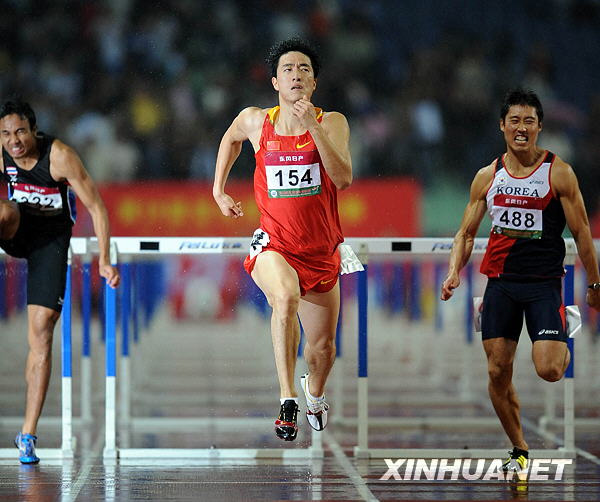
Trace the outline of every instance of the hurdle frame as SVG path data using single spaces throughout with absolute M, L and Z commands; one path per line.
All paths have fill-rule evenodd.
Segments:
M 355 249 L 367 265 L 364 272 L 359 272 L 359 319 L 358 326 L 359 352 L 358 371 L 359 375 L 358 390 L 357 444 L 354 449 L 356 458 L 416 458 L 497 458 L 505 454 L 504 450 L 456 449 L 373 449 L 368 446 L 368 425 L 396 425 L 402 418 L 377 421 L 377 417 L 368 417 L 368 354 L 367 350 L 368 330 L 368 257 L 372 255 L 395 255 L 411 253 L 417 255 L 433 255 L 448 254 L 452 246 L 452 239 L 436 238 L 349 238 L 345 241 Z M 117 398 L 116 291 L 105 285 L 106 384 L 105 389 L 105 439 L 104 458 L 178 458 L 191 454 L 196 458 L 317 458 L 323 456 L 322 436 L 313 431 L 310 448 L 234 449 L 192 449 L 180 450 L 147 448 L 143 449 L 118 448 L 116 441 L 117 433 Z M 171 255 L 184 254 L 245 254 L 250 239 L 210 237 L 176 237 L 168 238 L 138 237 L 113 237 L 111 241 L 111 260 L 116 266 L 118 256 L 153 254 Z M 62 448 L 39 448 L 38 453 L 46 458 L 72 458 L 76 446 L 71 427 L 78 420 L 72 416 L 72 374 L 71 303 L 62 315 L 62 417 L 46 417 L 41 420 L 60 420 L 62 427 Z M 572 338 L 569 345 L 572 355 L 570 366 L 565 375 L 564 392 L 564 447 L 531 451 L 536 458 L 571 458 L 575 457 L 574 432 L 578 420 L 574 417 L 574 346 Z M 96 238 L 72 238 L 70 256 L 74 254 L 89 256 L 97 252 Z M 571 296 L 576 247 L 573 239 L 565 239 L 567 251 L 565 262 L 567 270 L 571 271 Z M 476 239 L 473 254 L 484 253 L 487 239 Z M 0 449 L 0 458 L 14 458 L 15 449 Z M 435 425 L 435 421 L 424 419 L 421 424 L 430 427 Z M 212 418 L 200 418 L 198 424 L 216 420 Z M 71 288 L 71 258 L 67 285 Z M 567 295 L 567 281 L 565 281 L 565 303 L 569 303 Z
M 411 253 L 417 255 L 448 254 L 452 246 L 452 239 L 422 238 L 405 239 L 383 238 L 350 238 L 345 241 L 357 251 L 366 267 L 364 272 L 359 272 L 358 301 L 358 389 L 357 444 L 354 449 L 356 458 L 411 458 L 417 456 L 424 458 L 442 457 L 449 458 L 498 458 L 505 454 L 504 450 L 476 449 L 375 449 L 368 446 L 368 425 L 397 425 L 402 423 L 403 418 L 377 420 L 368 416 L 368 257 L 373 254 L 380 255 Z M 136 238 L 127 237 L 112 239 L 120 255 L 145 254 L 180 254 L 184 251 L 195 254 L 217 253 L 224 254 L 244 254 L 247 247 L 242 244 L 243 239 L 210 237 L 198 238 Z M 151 457 L 174 458 L 183 456 L 182 450 L 153 448 L 145 449 L 118 448 L 115 441 L 116 393 L 111 379 L 116 378 L 116 342 L 108 343 L 109 338 L 114 339 L 115 335 L 109 332 L 109 328 L 117 323 L 112 317 L 106 321 L 107 353 L 107 413 L 105 458 L 132 458 Z M 185 455 L 194 458 L 269 458 L 273 457 L 302 458 L 322 455 L 322 443 L 316 451 L 314 441 L 310 448 L 289 450 L 279 449 L 185 449 Z M 554 449 L 531 450 L 535 458 L 571 458 L 575 457 L 574 434 L 574 402 L 573 369 L 565 374 L 565 423 L 564 446 Z M 572 287 L 573 266 L 576 250 L 573 240 L 565 239 L 567 250 L 565 263 L 570 270 L 571 286 L 565 281 L 565 288 Z M 411 419 L 403 425 L 415 426 L 421 425 L 430 427 L 449 423 L 447 416 L 434 419 Z M 472 419 L 468 426 L 498 426 L 497 418 L 492 416 Z M 188 419 L 177 422 L 183 425 L 201 425 L 216 420 L 211 418 Z M 486 250 L 487 238 L 476 239 L 473 252 L 480 255 Z M 141 418 L 139 424 L 145 427 L 157 426 L 160 419 Z M 113 307 L 106 305 L 107 316 L 112 316 Z M 313 440 L 319 441 L 319 435 L 313 434 Z M 132 416 L 130 424 L 135 424 L 136 419 Z M 467 309 L 468 324 L 470 325 L 470 315 Z M 574 342 L 570 339 L 570 350 Z M 109 301 L 116 302 L 116 297 Z
M 61 415 L 53 417 L 40 417 L 39 423 L 43 426 L 61 426 L 61 446 L 57 448 L 36 448 L 37 453 L 41 458 L 50 459 L 73 459 L 76 446 L 76 439 L 73 434 L 73 425 L 84 423 L 85 417 L 73 417 L 73 410 L 72 321 L 72 279 L 73 255 L 83 255 L 87 253 L 88 238 L 72 238 L 69 246 L 67 262 L 66 282 L 63 306 L 60 319 L 61 319 Z M 23 417 L 2 417 L 0 423 L 4 426 L 19 426 L 23 421 Z M 0 448 L 0 459 L 7 458 L 12 458 L 16 456 L 14 448 Z M 91 386 L 89 398 L 91 399 Z
M 244 417 L 227 419 L 210 417 L 185 418 L 155 417 L 134 417 L 130 415 L 121 420 L 117 420 L 117 370 L 116 316 L 117 296 L 116 291 L 105 285 L 106 388 L 105 393 L 105 443 L 103 454 L 104 460 L 149 458 L 228 459 L 249 459 L 270 458 L 293 459 L 312 459 L 324 457 L 323 440 L 319 433 L 311 429 L 311 445 L 305 448 L 187 448 L 183 449 L 163 448 L 134 448 L 122 447 L 117 444 L 117 426 L 129 429 L 142 428 L 146 430 L 160 428 L 164 422 L 169 427 L 181 427 L 200 426 L 215 422 L 237 424 L 242 421 L 246 424 L 263 424 L 269 427 L 269 419 Z M 211 237 L 198 238 L 160 237 L 112 237 L 111 242 L 111 263 L 116 267 L 120 258 L 130 259 L 134 255 L 145 255 L 220 254 L 244 254 L 249 247 L 250 239 L 242 239 Z M 122 347 L 120 368 L 125 369 L 120 390 L 130 386 L 131 382 L 128 341 L 122 340 Z M 97 241 L 92 238 L 92 248 L 97 250 Z M 125 411 L 130 414 L 130 408 L 127 404 Z M 122 327 L 128 321 L 122 319 Z
M 378 448 L 369 448 L 368 443 L 369 418 L 368 411 L 368 363 L 367 336 L 363 331 L 367 330 L 368 299 L 366 286 L 358 287 L 359 316 L 365 316 L 364 320 L 359 320 L 358 355 L 358 376 L 359 382 L 357 398 L 358 407 L 357 444 L 354 449 L 355 458 L 502 458 L 507 452 L 503 449 L 411 448 L 398 449 Z M 450 252 L 454 239 L 434 238 L 393 239 L 380 238 L 378 239 L 347 239 L 367 249 L 368 254 L 404 254 L 429 255 Z M 569 338 L 568 345 L 572 355 L 570 363 L 565 374 L 564 389 L 564 446 L 552 449 L 532 449 L 530 454 L 536 458 L 576 458 L 575 445 L 574 388 L 574 340 Z M 420 427 L 445 427 L 452 422 L 452 418 L 446 417 L 424 418 L 419 417 L 406 419 L 398 418 L 377 420 L 375 425 Z M 573 282 L 576 247 L 573 239 L 565 239 L 566 250 L 565 265 L 567 272 L 565 279 L 564 289 L 569 291 L 569 296 L 565 293 L 565 302 L 573 303 Z M 499 425 L 497 417 L 478 417 L 466 421 L 468 427 Z M 487 244 L 487 238 L 476 238 L 472 254 L 484 254 Z M 472 317 L 469 313 L 472 291 L 469 287 L 467 314 L 467 329 L 472 329 Z M 461 426 L 465 427 L 465 421 L 461 416 Z M 366 277 L 362 281 L 368 283 Z M 361 274 L 367 275 L 367 270 Z

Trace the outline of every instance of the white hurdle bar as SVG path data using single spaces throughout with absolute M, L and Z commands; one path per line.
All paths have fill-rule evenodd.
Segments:
M 382 457 L 411 458 L 417 456 L 423 458 L 443 456 L 449 458 L 497 458 L 505 454 L 504 450 L 422 449 L 389 450 L 368 448 L 368 425 L 376 425 L 377 420 L 368 416 L 368 391 L 367 340 L 368 336 L 367 269 L 359 277 L 359 319 L 358 390 L 357 445 L 354 452 L 357 457 Z M 212 253 L 229 254 L 246 254 L 247 241 L 232 238 L 135 238 L 113 238 L 115 244 L 122 255 L 154 254 L 181 254 L 185 253 L 200 254 Z M 366 260 L 366 255 L 394 255 L 411 253 L 416 256 L 447 255 L 452 248 L 452 239 L 433 239 L 429 238 L 407 239 L 373 238 L 365 239 L 352 238 L 345 240 Z M 118 449 L 114 439 L 116 398 L 113 385 L 107 385 L 107 422 L 107 446 L 105 450 L 105 457 L 136 457 L 172 455 L 178 457 L 182 455 L 181 450 L 141 449 Z M 565 380 L 565 422 L 564 447 L 531 451 L 538 458 L 571 458 L 575 455 L 574 444 L 574 420 L 568 417 L 574 412 L 574 391 L 571 372 Z M 267 457 L 273 455 L 277 457 L 305 457 L 307 453 L 312 457 L 316 453 L 297 450 L 259 449 L 255 450 L 244 450 L 243 458 Z M 236 449 L 200 449 L 187 452 L 197 458 L 240 458 L 241 452 Z M 476 239 L 473 253 L 480 254 L 485 251 L 487 239 Z M 472 423 L 487 426 L 493 424 L 498 425 L 496 417 L 483 417 Z M 567 240 L 567 254 L 572 261 L 575 256 L 575 248 L 573 240 Z M 116 358 L 116 344 L 107 343 L 107 358 Z M 437 421 L 448 425 L 448 418 L 422 420 L 423 425 L 431 426 Z M 108 372 L 107 381 L 115 376 Z M 107 321 L 107 330 L 114 323 Z M 115 336 L 107 332 L 107 339 Z M 116 361 L 109 367 L 116 369 Z M 107 315 L 112 310 L 107 307 Z M 387 425 L 386 419 L 380 422 Z
M 368 427 L 379 424 L 388 426 L 393 424 L 368 415 L 368 380 L 366 343 L 368 335 L 368 321 L 365 317 L 359 324 L 359 376 L 357 401 L 359 409 L 356 456 L 364 457 L 428 458 L 441 456 L 448 458 L 497 458 L 505 454 L 504 450 L 409 449 L 405 450 L 375 449 L 368 447 Z M 106 431 L 104 455 L 108 459 L 117 457 L 126 458 L 182 456 L 181 450 L 155 449 L 119 449 L 116 442 L 117 393 L 116 388 L 116 292 L 107 287 L 105 298 L 106 304 L 106 367 L 105 420 Z M 116 237 L 112 239 L 111 258 L 117 263 L 117 252 L 122 255 L 167 254 L 204 254 L 211 253 L 244 255 L 247 251 L 250 239 L 209 237 L 173 238 Z M 345 240 L 358 253 L 364 255 L 395 255 L 411 253 L 417 256 L 448 255 L 452 246 L 452 239 L 418 238 L 411 239 L 395 238 L 349 238 Z M 62 448 L 52 449 L 41 448 L 37 451 L 45 458 L 71 458 L 76 444 L 72 435 L 72 425 L 76 420 L 72 417 L 71 352 L 70 316 L 65 323 L 65 313 L 70 313 L 70 307 L 63 312 L 62 358 L 63 362 L 62 413 L 60 418 L 41 418 L 48 421 L 60 420 L 62 427 Z M 315 458 L 323 455 L 321 434 L 313 432 L 311 448 L 305 449 L 196 449 L 197 458 Z M 574 416 L 574 360 L 572 356 L 570 369 L 566 375 L 564 389 L 564 446 L 558 449 L 532 450 L 532 454 L 538 458 L 574 458 L 574 429 L 578 421 Z M 71 243 L 71 253 L 85 255 L 97 252 L 97 241 L 92 238 L 72 238 Z M 565 239 L 567 250 L 567 262 L 571 267 L 577 253 L 573 239 Z M 473 253 L 484 253 L 487 239 L 476 239 Z M 0 449 L 0 458 L 11 458 L 15 456 L 15 449 Z M 362 316 L 368 313 L 366 293 L 363 299 Z M 366 292 L 367 274 L 365 270 L 361 288 Z M 422 423 L 427 426 L 433 426 L 435 421 L 425 419 Z M 90 396 L 91 389 L 85 389 L 81 392 Z M 570 339 L 570 348 L 573 355 L 573 345 Z
M 311 430 L 311 446 L 306 448 L 192 448 L 182 449 L 160 448 L 135 448 L 121 447 L 117 442 L 117 427 L 157 430 L 166 427 L 172 428 L 207 425 L 214 422 L 238 424 L 242 421 L 246 424 L 251 423 L 264 424 L 266 428 L 273 425 L 266 419 L 237 418 L 221 419 L 207 417 L 191 418 L 176 418 L 137 417 L 131 416 L 127 399 L 122 398 L 120 404 L 126 408 L 121 420 L 117 421 L 117 385 L 116 302 L 117 296 L 115 291 L 105 285 L 106 345 L 106 391 L 105 436 L 104 459 L 174 458 L 209 459 L 257 459 L 262 458 L 307 459 L 323 458 L 324 454 L 322 435 Z M 111 239 L 111 261 L 115 266 L 119 257 L 129 258 L 140 255 L 225 254 L 245 255 L 249 247 L 250 239 L 214 238 L 151 238 L 116 237 Z M 120 367 L 123 380 L 119 387 L 122 393 L 127 392 L 130 385 L 129 350 L 123 351 Z M 98 243 L 92 238 L 92 247 Z M 127 341 L 123 346 L 128 347 Z
M 367 267 L 359 280 L 358 294 L 359 310 L 358 371 L 358 414 L 357 445 L 354 449 L 354 453 L 357 458 L 501 458 L 506 454 L 505 450 L 463 449 L 446 448 L 442 449 L 402 449 L 368 448 L 368 433 L 370 422 L 368 415 L 368 367 L 367 332 L 368 326 Z M 453 239 L 420 238 L 416 239 L 371 239 L 360 241 L 360 246 L 367 249 L 368 254 L 389 254 L 402 253 L 420 255 L 448 254 L 452 247 Z M 572 458 L 576 456 L 574 439 L 575 435 L 574 404 L 574 358 L 565 374 L 564 393 L 564 446 L 552 449 L 541 449 L 531 450 L 532 455 L 537 458 Z M 573 280 L 576 249 L 573 239 L 566 239 L 567 256 L 565 261 L 568 273 L 565 283 L 565 289 L 571 293 L 565 296 L 572 304 L 573 296 Z M 428 418 L 409 418 L 409 426 L 443 426 L 452 422 L 452 418 L 445 417 Z M 494 416 L 467 420 L 470 426 L 500 424 Z M 394 419 L 385 419 L 378 421 L 378 425 L 388 426 L 406 424 L 406 420 L 401 417 Z M 487 239 L 475 239 L 473 254 L 481 254 L 485 252 Z M 573 339 L 569 339 L 569 349 L 574 353 Z M 468 294 L 467 300 L 470 304 L 472 294 Z

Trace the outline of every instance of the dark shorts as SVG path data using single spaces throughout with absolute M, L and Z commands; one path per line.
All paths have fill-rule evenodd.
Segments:
M 512 339 L 518 342 L 522 327 L 524 314 L 528 333 L 532 342 L 539 340 L 546 340 L 567 341 L 565 308 L 562 301 L 562 286 L 561 279 L 552 279 L 533 282 L 526 282 L 510 281 L 502 279 L 489 279 L 483 299 L 482 320 L 482 339 L 488 339 L 502 337 Z
M 0 247 L 8 254 L 17 258 L 23 258 L 27 260 L 27 304 L 44 306 L 61 313 L 65 289 L 68 254 L 71 235 L 71 228 L 65 226 L 52 229 L 41 228 L 28 225 L 24 219 L 12 240 L 0 240 Z

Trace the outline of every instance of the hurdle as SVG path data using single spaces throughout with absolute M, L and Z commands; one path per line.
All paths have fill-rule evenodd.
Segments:
M 249 417 L 237 418 L 191 417 L 187 418 L 175 417 L 139 417 L 131 416 L 127 400 L 123 401 L 123 395 L 120 402 L 128 416 L 117 414 L 117 366 L 122 370 L 120 386 L 121 394 L 131 386 L 131 379 L 129 342 L 124 339 L 130 335 L 127 327 L 123 332 L 122 350 L 119 355 L 117 348 L 117 292 L 105 285 L 105 355 L 105 443 L 103 456 L 106 461 L 149 458 L 174 459 L 184 457 L 188 459 L 245 459 L 278 458 L 286 460 L 323 458 L 324 454 L 322 435 L 311 429 L 311 442 L 308 448 L 187 448 L 183 449 L 161 448 L 127 448 L 117 443 L 117 436 L 125 435 L 130 430 L 155 431 L 165 427 L 172 429 L 210 425 L 217 421 L 221 424 L 234 425 L 240 423 L 273 427 L 270 419 Z M 216 237 L 192 238 L 165 237 L 159 238 L 147 237 L 112 237 L 111 242 L 111 261 L 116 267 L 120 260 L 129 260 L 137 256 L 197 254 L 230 254 L 241 255 L 246 254 L 250 244 L 250 239 L 222 238 Z M 123 276 L 123 282 L 130 291 L 130 279 Z M 97 251 L 97 241 L 91 238 L 91 248 Z M 129 273 L 130 268 L 122 268 L 122 272 Z M 122 318 L 121 325 L 125 326 L 128 322 Z M 117 357 L 121 357 L 120 366 Z
M 73 459 L 76 445 L 76 439 L 73 435 L 73 425 L 83 423 L 83 417 L 73 417 L 72 327 L 72 275 L 73 255 L 78 254 L 86 255 L 87 249 L 87 238 L 72 238 L 68 254 L 66 282 L 63 309 L 61 315 L 61 416 L 40 418 L 40 425 L 61 426 L 61 448 L 37 448 L 37 452 L 42 459 Z M 24 417 L 1 417 L 0 424 L 4 426 L 15 426 L 20 428 Z M 0 458 L 14 458 L 16 453 L 14 448 L 0 448 Z M 91 389 L 86 398 L 91 400 Z
M 560 426 L 571 429 L 570 424 L 573 423 L 574 427 L 580 430 L 600 430 L 600 418 L 593 418 L 575 417 L 571 410 L 575 405 L 575 398 L 565 391 L 564 402 L 565 411 L 569 410 L 562 418 L 556 416 L 556 394 L 552 392 L 550 388 L 546 388 L 545 397 L 545 407 L 544 414 L 538 420 L 538 427 L 546 433 L 551 426 Z M 564 294 L 564 301 L 566 305 L 575 304 L 573 281 L 575 266 L 575 261 L 574 257 L 567 256 L 566 260 L 567 278 L 570 278 L 570 288 L 565 287 Z M 565 385 L 573 385 L 575 353 L 573 342 L 574 338 L 569 338 L 568 345 L 571 355 L 570 363 L 565 374 Z M 576 249 L 572 249 L 574 254 Z
M 432 275 L 435 286 L 435 294 L 439 289 L 443 272 L 452 243 L 451 239 L 430 239 L 435 247 L 435 254 L 430 253 L 426 239 L 413 239 L 408 241 L 401 238 L 348 238 L 345 242 L 352 245 L 360 254 L 362 262 L 367 262 L 372 257 L 385 258 L 392 261 L 403 261 L 407 256 L 411 257 L 409 270 L 411 275 L 411 312 L 407 312 L 411 319 L 421 317 L 414 314 L 419 309 L 414 304 L 418 299 L 416 282 L 420 280 L 420 263 L 433 263 Z M 399 401 L 415 406 L 436 405 L 455 405 L 457 401 L 467 404 L 475 403 L 477 397 L 471 389 L 472 361 L 476 360 L 474 349 L 474 339 L 472 331 L 472 308 L 471 299 L 473 288 L 473 264 L 469 263 L 465 268 L 466 284 L 463 288 L 467 291 L 468 300 L 465 304 L 465 317 L 464 330 L 466 342 L 465 356 L 461 357 L 460 378 L 458 385 L 460 392 L 459 397 L 443 394 L 410 396 Z M 442 417 L 429 418 L 425 417 L 371 417 L 367 420 L 372 427 L 406 427 L 447 428 L 451 426 L 458 428 L 481 428 L 498 427 L 498 422 L 495 417 L 461 417 L 461 422 Z M 365 376 L 367 363 L 366 350 L 368 309 L 366 307 L 368 292 L 366 277 L 359 273 L 357 293 L 359 314 L 358 324 L 359 342 L 358 360 L 359 384 Z M 444 376 L 441 370 L 436 368 L 426 377 L 418 376 L 415 381 L 421 384 L 425 381 L 435 388 L 436 384 L 441 386 Z M 442 328 L 442 318 L 438 300 L 433 317 L 435 324 L 434 332 L 437 337 Z M 359 420 L 355 417 L 344 417 L 334 416 L 335 422 L 345 425 L 356 426 Z M 477 253 L 482 254 L 485 250 L 485 240 L 479 240 L 475 246 Z M 386 396 L 369 396 L 369 400 L 379 405 Z M 422 357 L 417 353 L 416 369 L 423 365 Z M 433 358 L 439 363 L 442 358 L 436 355 L 442 352 L 437 351 Z M 367 402 L 362 391 L 362 403 Z M 422 246 L 414 249 L 413 243 Z M 361 404 L 358 409 L 362 410 L 366 407 Z M 460 309 L 461 303 L 453 303 Z M 337 360 L 333 376 L 337 369 Z
M 357 397 L 358 407 L 357 444 L 353 450 L 356 458 L 502 458 L 506 452 L 502 449 L 422 449 L 416 448 L 402 449 L 368 448 L 368 433 L 370 425 L 386 426 L 401 425 L 435 427 L 445 427 L 454 420 L 450 417 L 420 418 L 401 418 L 384 419 L 375 421 L 368 416 L 368 309 L 367 266 L 365 271 L 361 273 L 358 295 L 359 309 L 358 364 L 358 392 Z M 404 254 L 431 255 L 448 254 L 452 246 L 452 239 L 433 239 L 429 238 L 399 239 L 377 238 L 379 239 L 346 239 L 355 248 L 367 249 L 368 254 Z M 565 375 L 564 390 L 565 399 L 564 414 L 564 446 L 552 449 L 532 449 L 531 454 L 536 458 L 572 458 L 576 456 L 574 440 L 575 436 L 574 403 L 574 357 Z M 570 296 L 564 296 L 572 302 L 573 296 L 573 280 L 576 249 L 573 239 L 565 239 L 567 254 L 567 276 L 565 280 L 565 290 L 570 290 Z M 471 420 L 460 417 L 461 427 L 489 426 L 493 420 L 497 427 L 498 423 L 496 418 L 477 417 Z M 480 254 L 485 251 L 487 239 L 475 239 L 473 254 Z M 574 341 L 569 339 L 569 348 L 573 355 Z M 470 304 L 471 293 L 467 297 Z M 467 321 L 472 320 L 467 314 Z
M 365 272 L 359 273 L 358 301 L 359 305 L 358 336 L 359 342 L 358 371 L 358 395 L 359 411 L 355 455 L 359 458 L 369 457 L 426 458 L 438 457 L 453 458 L 498 458 L 505 454 L 504 450 L 462 449 L 405 449 L 398 450 L 368 448 L 368 426 L 382 426 L 403 425 L 414 426 L 441 427 L 453 422 L 451 418 L 381 419 L 368 416 L 368 359 L 367 355 L 368 325 L 368 263 Z M 226 238 L 159 238 L 114 238 L 115 243 L 121 255 L 152 254 L 179 254 L 183 251 L 197 253 L 245 254 L 246 245 L 239 240 Z M 452 239 L 367 239 L 351 238 L 346 240 L 361 256 L 366 264 L 368 255 L 380 255 L 410 253 L 418 255 L 447 255 L 452 245 Z M 116 408 L 114 383 L 107 384 L 107 432 L 105 458 L 136 458 L 149 457 L 176 458 L 182 456 L 182 450 L 118 448 L 115 441 L 115 426 Z M 197 449 L 185 451 L 185 455 L 194 458 L 304 458 L 322 454 L 322 447 L 316 447 L 319 437 L 318 433 L 309 451 L 273 449 Z M 575 454 L 574 445 L 574 420 L 568 417 L 574 414 L 574 398 L 573 372 L 569 370 L 565 380 L 565 436 L 564 446 L 556 449 L 532 450 L 532 454 L 538 458 L 573 458 Z M 114 308 L 107 304 L 107 358 L 107 382 L 116 377 L 116 346 L 114 333 L 110 333 L 110 326 L 115 326 Z M 481 427 L 498 426 L 498 420 L 494 416 L 460 420 L 460 427 Z M 164 418 L 141 417 L 137 419 L 133 417 L 129 425 L 147 430 L 153 427 L 160 427 L 159 421 Z M 204 425 L 215 419 L 209 418 L 187 419 L 170 419 L 169 427 Z M 476 239 L 474 254 L 485 252 L 486 239 Z M 575 260 L 574 242 L 567 240 L 567 256 Z M 571 278 L 565 282 L 565 288 L 572 288 L 573 267 L 568 268 Z M 106 294 L 107 301 L 116 302 L 116 296 L 112 299 Z M 470 304 L 466 313 L 469 320 Z
M 457 450 L 427 450 L 419 449 L 398 451 L 368 448 L 368 426 L 395 425 L 394 419 L 379 420 L 368 416 L 368 360 L 367 356 L 368 322 L 368 291 L 367 284 L 368 270 L 359 273 L 359 359 L 358 363 L 359 383 L 358 403 L 362 412 L 358 418 L 357 457 L 369 457 L 435 456 L 471 458 L 497 457 L 503 455 L 503 451 Z M 105 458 L 137 458 L 153 456 L 164 458 L 182 456 L 181 450 L 139 449 L 118 448 L 116 442 L 117 395 L 116 388 L 116 308 L 117 292 L 108 287 L 105 296 L 106 378 L 106 433 Z M 111 258 L 116 265 L 118 255 L 127 256 L 150 254 L 215 253 L 245 255 L 248 243 L 243 240 L 228 238 L 113 238 Z M 39 453 L 46 458 L 70 458 L 76 445 L 72 436 L 72 426 L 78 420 L 72 417 L 72 379 L 71 302 L 68 301 L 62 317 L 63 411 L 61 418 L 47 417 L 63 425 L 62 447 L 58 449 L 38 449 Z M 408 253 L 419 255 L 447 255 L 453 242 L 449 239 L 392 239 L 388 238 L 370 239 L 351 238 L 346 240 L 362 257 L 365 262 L 370 255 L 396 255 Z M 317 457 L 323 454 L 321 436 L 313 431 L 312 446 L 306 449 L 201 449 L 191 453 L 198 458 L 298 458 Z M 571 458 L 573 454 L 574 428 L 578 421 L 572 418 L 574 411 L 573 381 L 574 365 L 565 378 L 565 446 L 556 450 L 533 450 L 532 454 L 539 458 Z M 94 239 L 75 239 L 71 240 L 71 255 L 78 254 L 89 256 L 98 250 Z M 153 427 L 159 425 L 154 418 L 146 419 L 142 417 L 139 423 L 131 422 L 132 427 Z M 566 240 L 568 259 L 574 261 L 576 249 L 573 240 Z M 193 425 L 201 425 L 215 419 L 209 418 L 181 419 L 180 424 L 190 424 L 189 420 L 197 420 Z M 483 253 L 485 246 L 484 240 L 476 239 L 474 254 Z M 0 449 L 0 456 L 14 457 L 15 449 Z M 66 298 L 70 298 L 71 284 L 71 264 L 70 260 Z M 565 283 L 565 296 L 572 281 L 573 265 L 567 265 L 571 279 Z M 436 424 L 434 419 L 422 419 L 420 423 L 431 427 Z M 266 425 L 267 421 L 260 419 L 249 419 Z M 89 318 L 89 310 L 84 307 L 84 318 Z M 128 334 L 123 340 L 123 344 L 128 343 Z M 87 296 L 84 279 L 84 296 Z

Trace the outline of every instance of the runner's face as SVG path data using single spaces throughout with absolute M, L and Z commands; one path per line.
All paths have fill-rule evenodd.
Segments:
M 500 120 L 500 129 L 504 132 L 504 137 L 508 147 L 516 151 L 525 151 L 535 147 L 538 135 L 542 128 L 537 115 L 535 107 L 524 105 L 512 105 L 509 109 L 504 119 Z
M 316 82 L 310 58 L 304 54 L 299 52 L 289 52 L 284 54 L 280 57 L 277 69 L 277 76 L 272 78 L 273 87 L 280 93 L 280 96 L 289 101 L 294 102 L 306 95 L 309 100 L 316 87 Z
M 35 130 L 31 129 L 27 118 L 23 118 L 16 114 L 12 114 L 3 117 L 0 121 L 0 131 L 2 146 L 11 156 L 16 159 L 25 157 L 30 153 L 35 150 Z

